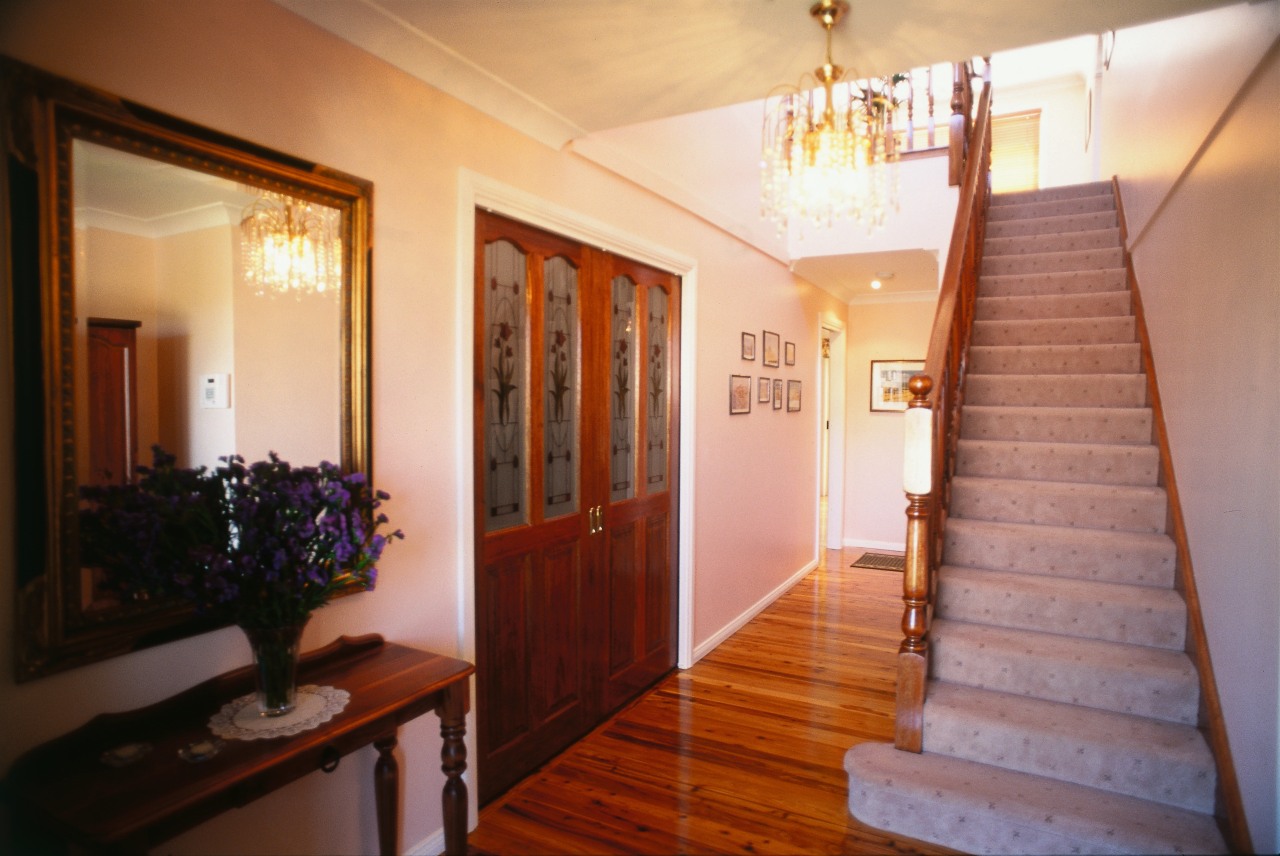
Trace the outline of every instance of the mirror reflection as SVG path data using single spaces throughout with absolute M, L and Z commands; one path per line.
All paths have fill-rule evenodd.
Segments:
M 138 463 L 149 464 L 153 444 L 176 454 L 179 466 L 216 466 L 219 457 L 236 452 L 253 461 L 274 450 L 287 460 L 314 462 L 340 459 L 341 315 L 341 244 L 336 226 L 339 211 L 146 158 L 77 139 L 73 142 L 74 270 L 76 318 L 77 447 L 88 452 L 77 459 L 79 484 L 127 481 Z M 292 223 L 305 217 L 321 225 L 323 260 L 317 262 Z
M 0 146 L 5 147 L 6 267 L 13 347 L 14 481 L 20 501 L 14 509 L 16 677 L 24 681 L 214 628 L 216 622 L 173 604 L 140 600 L 118 601 L 100 594 L 95 572 L 82 564 L 79 536 L 80 491 L 86 486 L 128 481 L 159 445 L 182 467 L 215 466 L 224 455 L 263 460 L 272 452 L 301 467 L 329 460 L 345 472 L 369 471 L 369 274 L 372 185 L 366 180 L 218 132 L 0 56 Z

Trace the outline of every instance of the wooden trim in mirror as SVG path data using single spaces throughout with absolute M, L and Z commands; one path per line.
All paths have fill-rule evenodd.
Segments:
M 271 191 L 338 210 L 342 245 L 342 283 L 331 338 L 325 325 L 315 342 L 335 341 L 335 427 L 324 413 L 314 422 L 333 438 L 342 469 L 371 473 L 369 308 L 372 243 L 372 184 L 368 181 L 220 133 L 0 56 L 0 110 L 6 162 L 0 173 L 0 196 L 8 212 L 0 242 L 10 298 L 13 394 L 15 501 L 16 673 L 20 682 L 212 629 L 219 624 L 176 604 L 147 603 L 111 604 L 102 609 L 85 597 L 78 545 L 79 476 L 89 453 L 84 438 L 87 404 L 77 397 L 77 371 L 85 359 L 75 326 L 90 315 L 111 314 L 75 305 L 87 274 L 77 270 L 73 151 L 79 141 L 217 179 L 251 193 Z M 287 415 L 291 427 L 302 415 L 291 410 Z M 266 456 L 236 447 L 249 459 Z

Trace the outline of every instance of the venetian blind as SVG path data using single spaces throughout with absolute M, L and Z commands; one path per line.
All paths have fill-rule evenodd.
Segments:
M 992 159 L 991 176 L 993 192 L 1009 192 L 1039 188 L 1039 168 L 1040 110 L 1021 112 L 992 118 Z

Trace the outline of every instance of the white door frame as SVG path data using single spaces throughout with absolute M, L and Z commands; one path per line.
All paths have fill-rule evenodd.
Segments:
M 846 352 L 845 321 L 824 312 L 818 319 L 819 361 L 817 387 L 822 390 L 821 342 L 824 335 L 830 338 L 830 355 L 827 362 L 829 399 L 826 405 L 831 425 L 828 431 L 826 548 L 840 550 L 843 546 L 843 536 L 846 441 Z M 818 443 L 822 443 L 822 416 L 819 412 L 818 427 Z M 822 466 L 822 455 L 819 451 L 817 466 Z M 822 473 L 818 472 L 818 479 L 821 484 Z

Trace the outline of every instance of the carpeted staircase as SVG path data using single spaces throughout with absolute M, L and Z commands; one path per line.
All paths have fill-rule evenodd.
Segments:
M 1208 745 L 1196 727 L 1200 688 L 1194 665 L 1183 651 L 1187 606 L 1174 588 L 1175 546 L 1165 532 L 1167 496 L 1158 483 L 1158 456 L 1110 184 L 1100 183 L 992 197 L 935 617 L 922 755 L 881 744 L 859 744 L 846 755 L 852 814 L 866 824 L 973 853 L 1196 853 L 1227 852 L 1213 815 L 1217 772 Z

